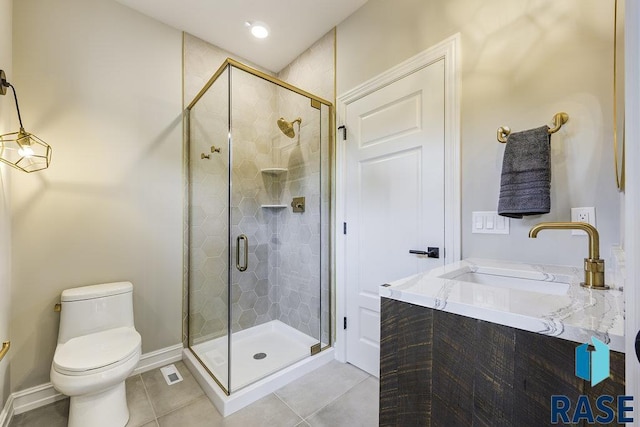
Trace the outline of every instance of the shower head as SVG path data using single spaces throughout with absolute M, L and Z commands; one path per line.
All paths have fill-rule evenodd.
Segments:
M 293 124 L 297 122 L 300 126 L 302 119 L 299 117 L 291 122 L 286 121 L 283 117 L 282 117 L 277 120 L 278 127 L 280 128 L 280 129 L 287 137 L 292 138 L 296 135 L 294 129 Z

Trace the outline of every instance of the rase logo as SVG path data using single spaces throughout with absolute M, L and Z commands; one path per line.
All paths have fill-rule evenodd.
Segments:
M 552 395 L 551 400 L 551 423 L 556 425 L 560 422 L 576 424 L 583 420 L 590 424 L 596 423 L 605 424 L 612 423 L 617 419 L 617 423 L 624 423 L 633 422 L 633 418 L 624 415 L 634 409 L 629 405 L 633 400 L 633 396 L 620 396 L 600 395 L 595 402 L 595 414 L 588 396 L 580 395 L 573 410 L 571 401 L 566 395 Z M 598 384 L 610 376 L 610 350 L 608 345 L 592 336 L 593 347 L 586 343 L 579 346 L 575 349 L 575 376 L 590 382 L 592 387 Z M 612 404 L 617 401 L 617 413 Z
M 610 363 L 609 346 L 595 337 L 592 337 L 593 347 L 586 343 L 579 346 L 575 349 L 575 375 L 580 378 L 591 382 L 591 386 L 594 386 L 610 376 Z

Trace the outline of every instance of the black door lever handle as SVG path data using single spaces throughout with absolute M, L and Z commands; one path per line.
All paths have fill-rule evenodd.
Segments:
M 414 254 L 421 255 L 425 255 L 430 258 L 439 258 L 439 248 L 437 247 L 429 247 L 428 246 L 427 251 L 417 250 L 409 250 L 409 253 Z
M 413 254 L 424 255 L 428 255 L 428 252 L 420 250 L 409 250 L 409 253 Z

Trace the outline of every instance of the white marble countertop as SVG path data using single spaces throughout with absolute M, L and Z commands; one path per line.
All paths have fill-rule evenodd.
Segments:
M 612 350 L 624 353 L 624 294 L 619 290 L 590 290 L 579 285 L 583 278 L 582 268 L 528 264 L 496 260 L 466 259 L 417 275 L 395 281 L 380 287 L 380 296 L 528 331 L 560 338 L 580 343 L 590 342 L 592 335 L 608 344 Z M 546 282 L 535 292 L 502 286 L 494 286 L 440 277 L 445 276 L 453 277 L 462 272 L 479 272 L 507 276 L 517 270 L 519 278 Z

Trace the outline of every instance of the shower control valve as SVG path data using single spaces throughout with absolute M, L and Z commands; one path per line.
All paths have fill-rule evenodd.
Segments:
M 305 197 L 294 197 L 291 203 L 291 206 L 294 213 L 301 213 L 305 212 Z

